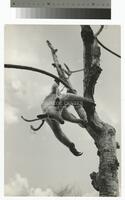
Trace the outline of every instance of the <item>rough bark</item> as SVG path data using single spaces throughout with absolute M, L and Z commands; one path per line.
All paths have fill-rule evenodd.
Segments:
M 86 112 L 88 117 L 88 121 L 90 126 L 91 132 L 89 129 L 88 131 L 94 139 L 96 146 L 98 150 L 99 162 L 99 169 L 98 173 L 94 173 L 94 176 L 90 175 L 94 188 L 99 191 L 99 195 L 102 196 L 117 196 L 119 195 L 118 186 L 118 172 L 117 172 L 119 164 L 116 155 L 116 149 L 115 132 L 116 134 L 115 128 L 108 124 L 101 121 L 98 116 L 96 112 L 96 109 L 91 106 L 87 107 L 86 108 Z M 94 91 L 96 83 L 102 70 L 100 67 L 100 59 L 101 51 L 99 46 L 98 45 L 97 39 L 94 35 L 92 30 L 90 26 L 82 26 L 81 36 L 83 41 L 84 49 L 84 58 L 85 62 L 84 69 L 84 97 L 87 97 L 94 100 Z
M 102 71 L 100 64 L 101 49 L 98 45 L 98 41 L 96 37 L 102 30 L 103 26 L 98 33 L 94 35 L 94 34 L 90 26 L 86 25 L 81 27 L 81 37 L 83 42 L 84 50 L 83 56 L 84 60 L 84 67 L 83 71 L 84 75 L 83 86 L 84 86 L 83 93 L 83 97 L 88 100 L 84 106 L 80 105 L 74 106 L 75 109 L 81 119 L 85 118 L 85 111 L 86 113 L 88 122 L 86 126 L 86 129 L 91 136 L 94 140 L 97 148 L 97 154 L 99 157 L 99 167 L 98 172 L 92 172 L 90 175 L 92 182 L 93 187 L 99 192 L 99 196 L 110 196 L 115 197 L 119 195 L 118 186 L 118 168 L 119 164 L 116 155 L 117 144 L 115 140 L 115 132 L 116 134 L 115 128 L 108 124 L 103 122 L 99 117 L 96 111 L 96 104 L 94 98 L 94 92 L 97 81 Z M 62 79 L 71 88 L 68 92 L 72 93 L 76 93 L 76 90 L 72 86 L 68 78 L 67 80 L 66 74 L 64 69 L 59 62 L 56 54 L 57 52 L 57 48 L 56 50 L 48 40 L 47 43 L 51 51 L 53 58 L 54 63 L 53 65 L 56 69 L 58 73 L 60 79 Z

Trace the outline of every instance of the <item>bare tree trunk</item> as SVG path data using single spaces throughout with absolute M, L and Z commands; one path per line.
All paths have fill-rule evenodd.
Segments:
M 86 105 L 85 109 L 88 117 L 88 125 L 87 129 L 90 134 L 93 138 L 95 142 L 96 146 L 98 150 L 99 162 L 99 171 L 98 173 L 94 172 L 90 174 L 90 176 L 92 180 L 92 184 L 94 188 L 98 191 L 100 196 L 117 196 L 119 195 L 118 186 L 118 174 L 117 172 L 119 164 L 116 155 L 117 144 L 115 140 L 115 129 L 110 125 L 101 121 L 99 118 L 93 105 Z M 100 67 L 100 58 L 101 52 L 96 39 L 90 26 L 82 26 L 81 36 L 83 41 L 84 49 L 84 89 L 83 94 L 84 92 L 84 98 L 89 98 L 93 100 L 94 102 L 94 96 L 93 98 L 95 86 L 99 76 L 102 70 Z

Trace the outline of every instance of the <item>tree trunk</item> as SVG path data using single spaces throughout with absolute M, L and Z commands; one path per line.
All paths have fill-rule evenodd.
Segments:
M 117 172 L 119 164 L 116 155 L 116 149 L 117 147 L 115 139 L 115 129 L 110 125 L 99 121 L 95 119 L 96 126 L 96 130 L 92 129 L 88 130 L 91 135 L 93 136 L 95 143 L 96 146 L 98 150 L 99 162 L 99 172 L 97 173 L 94 172 L 90 174 L 90 176 L 92 180 L 92 184 L 94 188 L 98 191 L 99 191 L 99 196 L 110 196 L 114 197 L 119 195 L 118 186 L 118 174 Z
M 85 110 L 87 114 L 88 120 L 88 125 L 87 129 L 89 133 L 93 138 L 95 142 L 95 144 L 98 150 L 99 162 L 99 171 L 98 173 L 94 172 L 90 174 L 90 176 L 92 180 L 92 184 L 94 188 L 98 191 L 99 191 L 99 196 L 110 196 L 115 197 L 119 195 L 118 186 L 118 172 L 117 172 L 119 164 L 116 155 L 117 144 L 115 140 L 115 129 L 110 125 L 101 121 L 99 118 L 93 105 L 86 105 Z M 94 101 L 94 91 L 96 83 L 100 74 L 102 70 L 100 67 L 100 58 L 101 52 L 97 42 L 97 38 L 95 37 L 93 32 L 90 26 L 82 26 L 81 36 L 83 41 L 84 49 L 84 82 L 83 80 L 84 86 L 84 98 L 88 98 Z
M 99 168 L 99 190 L 100 196 L 117 196 L 119 195 L 118 188 L 118 176 L 117 171 L 119 164 L 117 160 L 116 154 L 116 150 L 115 133 L 115 129 L 110 126 L 107 124 L 104 125 L 104 130 L 102 130 L 101 135 L 98 140 L 98 149 L 100 161 Z

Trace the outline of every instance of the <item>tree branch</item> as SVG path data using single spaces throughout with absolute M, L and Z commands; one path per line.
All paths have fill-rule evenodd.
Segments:
M 101 25 L 98 31 L 94 34 L 96 38 L 100 33 L 101 33 L 104 27 L 104 25 Z
M 65 71 L 62 67 L 58 60 L 58 58 L 56 54 L 58 50 L 53 47 L 51 43 L 47 40 L 47 44 L 51 51 L 54 63 L 53 64 L 54 68 L 55 67 L 60 78 L 62 80 L 68 85 L 70 89 L 69 92 L 74 93 L 77 91 L 75 90 L 74 90 L 69 80 L 67 80 L 67 78 L 64 71 Z
M 121 58 L 121 56 L 115 52 L 108 48 L 100 42 L 100 41 L 97 37 L 97 40 L 98 44 L 104 48 L 105 50 L 118 57 L 119 58 Z
M 9 64 L 5 64 L 4 67 L 7 68 L 11 68 L 25 70 L 32 71 L 47 75 L 48 76 L 53 78 L 53 80 L 54 78 L 56 82 L 60 82 L 61 83 L 67 88 L 70 90 L 71 90 L 70 86 L 65 82 L 63 80 L 52 74 L 43 70 L 37 68 L 25 66 L 19 65 Z
M 103 45 L 101 41 L 100 43 L 100 41 L 97 37 L 102 31 L 104 27 L 104 25 L 101 25 L 99 31 L 98 29 L 97 33 L 94 34 L 96 35 L 94 35 L 97 40 L 98 44 L 107 51 L 116 56 L 120 58 L 121 58 L 121 56 L 115 52 L 108 48 L 104 45 Z

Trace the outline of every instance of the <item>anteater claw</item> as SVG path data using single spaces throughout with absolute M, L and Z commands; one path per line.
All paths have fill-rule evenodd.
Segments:
M 77 156 L 81 156 L 83 153 L 82 152 L 78 152 L 76 149 L 74 144 L 73 144 L 69 147 L 71 148 L 69 148 L 73 155 Z

